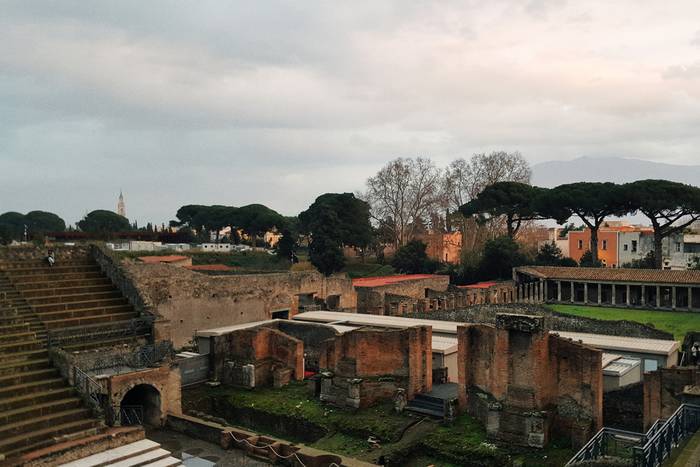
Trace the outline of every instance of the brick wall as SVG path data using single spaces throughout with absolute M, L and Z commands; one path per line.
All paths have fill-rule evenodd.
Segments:
M 504 314 L 496 316 L 496 326 L 477 324 L 458 327 L 458 364 L 459 406 L 481 420 L 486 426 L 489 435 L 505 442 L 533 446 L 543 446 L 548 442 L 550 430 L 569 437 L 576 446 L 585 442 L 602 424 L 602 386 L 601 353 L 597 350 L 549 334 L 542 317 Z
M 657 419 L 670 417 L 683 402 L 700 403 L 700 398 L 692 398 L 684 395 L 684 389 L 688 386 L 700 386 L 700 367 L 678 367 L 676 368 L 661 368 L 656 371 L 644 374 L 643 402 L 644 410 L 644 430 L 648 429 Z
M 299 295 L 313 295 L 321 299 L 334 295 L 339 296 L 339 307 L 345 309 L 353 309 L 356 305 L 356 297 L 349 278 L 345 276 L 332 276 L 327 278 L 316 272 L 223 276 L 210 276 L 172 266 L 159 264 L 153 265 L 124 261 L 121 265 L 125 276 L 143 300 L 145 305 L 155 313 L 170 322 L 173 343 L 176 348 L 187 344 L 192 338 L 196 331 L 269 319 L 273 311 L 285 309 L 293 310 L 299 302 Z
M 385 294 L 397 295 L 415 299 L 425 298 L 427 289 L 438 291 L 446 291 L 449 287 L 449 276 L 443 275 L 435 275 L 429 278 L 413 279 L 384 285 L 371 287 L 356 287 L 357 295 L 357 310 L 359 313 L 384 314 Z
M 416 393 L 427 392 L 432 389 L 432 331 L 430 327 L 421 326 L 403 329 L 381 329 L 361 328 L 341 335 L 322 344 L 319 363 L 321 368 L 332 371 L 335 378 L 344 379 L 362 378 L 361 397 L 365 406 L 369 399 L 373 401 L 391 396 L 395 387 L 405 388 L 408 399 L 412 399 Z M 380 379 L 393 380 L 396 385 L 378 384 Z
M 240 380 L 235 374 L 227 374 L 246 365 L 250 364 L 255 366 L 255 386 L 271 385 L 273 381 L 273 369 L 290 369 L 294 379 L 302 380 L 304 368 L 303 360 L 304 348 L 302 341 L 270 327 L 260 326 L 257 327 L 233 331 L 220 336 L 214 336 L 212 345 L 211 362 L 215 379 L 235 383 Z M 227 362 L 234 362 L 234 367 L 227 366 Z

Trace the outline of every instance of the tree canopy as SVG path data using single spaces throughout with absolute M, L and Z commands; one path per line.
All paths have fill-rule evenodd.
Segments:
M 656 268 L 661 269 L 663 262 L 661 253 L 662 239 L 682 230 L 696 220 L 700 219 L 700 188 L 666 180 L 656 180 L 650 179 L 632 182 L 623 186 L 632 211 L 638 211 L 645 215 L 650 221 L 654 230 L 654 251 L 657 253 L 654 258 Z
M 86 215 L 85 218 L 77 223 L 78 228 L 84 232 L 105 234 L 125 231 L 129 231 L 131 229 L 131 225 L 128 219 L 111 211 L 105 210 L 94 210 Z
M 460 207 L 460 212 L 466 217 L 476 216 L 482 222 L 502 215 L 506 219 L 507 235 L 511 238 L 515 238 L 519 229 L 524 221 L 541 218 L 537 211 L 536 201 L 546 190 L 542 188 L 534 187 L 525 183 L 507 181 L 498 182 L 488 186 L 469 202 Z
M 0 215 L 0 242 L 4 243 L 8 243 L 13 240 L 24 240 L 25 227 L 26 225 L 27 235 L 29 239 L 34 239 L 39 238 L 48 232 L 60 232 L 66 230 L 66 224 L 59 216 L 53 213 L 38 210 L 29 212 L 25 215 L 18 212 L 7 212 Z
M 405 274 L 410 274 L 433 273 L 437 269 L 438 262 L 430 260 L 426 252 L 426 244 L 418 240 L 412 240 L 397 250 L 392 260 L 392 266 L 398 271 Z

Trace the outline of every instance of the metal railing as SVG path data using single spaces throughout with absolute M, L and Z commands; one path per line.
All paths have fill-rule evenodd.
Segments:
M 634 448 L 634 465 L 640 467 L 654 467 L 660 465 L 664 460 L 670 456 L 671 451 L 681 443 L 686 438 L 693 435 L 700 427 L 700 405 L 688 404 L 682 404 L 674 413 L 672 416 L 656 429 L 655 433 L 649 437 L 644 446 L 639 446 Z
M 605 458 L 632 459 L 634 467 L 656 467 L 669 456 L 673 448 L 677 447 L 684 439 L 693 434 L 700 428 L 700 406 L 692 404 L 682 404 L 668 420 L 657 420 L 646 433 L 638 433 L 604 427 L 585 444 L 564 467 L 574 466 L 581 462 Z
M 107 393 L 104 387 L 85 372 L 76 366 L 77 367 L 73 367 L 73 375 L 74 385 L 78 392 L 91 409 L 94 415 L 99 416 L 104 415 L 104 405 L 107 398 Z
M 152 328 L 155 318 L 151 316 L 145 316 L 129 320 L 127 326 L 114 327 L 114 324 L 106 324 L 101 326 L 59 329 L 47 330 L 47 344 L 49 348 L 59 348 L 67 343 L 97 341 L 95 340 L 123 337 L 127 338 L 129 337 L 146 336 L 152 334 Z
M 112 413 L 111 420 L 114 426 L 144 425 L 144 410 L 142 406 L 136 405 L 116 405 L 111 407 Z

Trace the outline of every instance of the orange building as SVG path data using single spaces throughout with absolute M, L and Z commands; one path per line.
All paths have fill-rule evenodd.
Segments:
M 429 233 L 424 236 L 423 241 L 427 244 L 426 251 L 429 258 L 446 263 L 457 264 L 461 261 L 462 241 L 462 233 L 459 231 L 445 233 L 441 232 L 433 233 Z
M 622 262 L 620 259 L 620 239 L 622 234 L 635 232 L 642 233 L 648 233 L 651 229 L 647 227 L 634 226 L 622 223 L 610 222 L 603 225 L 598 232 L 598 257 L 605 267 L 620 267 Z M 591 249 L 591 232 L 587 227 L 584 231 L 568 231 L 569 256 L 579 263 L 582 256 Z

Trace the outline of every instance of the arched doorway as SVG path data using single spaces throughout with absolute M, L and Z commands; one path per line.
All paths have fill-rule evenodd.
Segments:
M 140 420 L 144 425 L 161 426 L 161 396 L 159 391 L 154 387 L 148 384 L 139 384 L 130 389 L 123 397 L 121 403 L 121 413 L 120 420 L 122 425 L 128 425 L 137 424 Z

